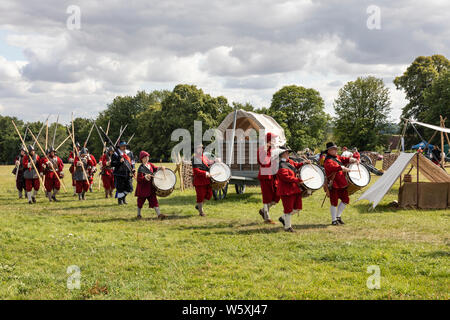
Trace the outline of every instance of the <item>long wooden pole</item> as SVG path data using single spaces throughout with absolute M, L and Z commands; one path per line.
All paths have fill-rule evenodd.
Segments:
M 44 185 L 39 173 L 39 171 L 38 171 L 35 163 L 31 156 L 30 157 L 30 161 L 33 167 L 37 174 L 39 180 L 42 186 L 42 188 L 41 188 L 44 194 L 46 194 Z M 19 137 L 22 143 L 24 148 L 26 149 L 26 145 L 16 125 L 12 119 L 12 122 Z
M 81 158 L 78 149 L 76 148 L 74 132 L 74 128 L 73 113 L 72 114 L 72 136 L 71 136 L 73 144 L 74 151 L 75 151 L 78 158 L 81 162 Z M 89 181 L 89 178 L 86 172 L 83 163 L 82 166 L 81 165 L 85 178 L 86 176 L 87 181 Z M 76 170 L 76 167 L 77 165 L 74 160 L 74 166 L 75 166 L 74 170 Z
M 71 136 L 70 131 L 69 134 L 65 139 L 55 150 L 56 152 Z
M 444 143 L 444 133 L 445 132 L 441 131 L 441 165 L 444 170 L 445 170 L 445 160 Z M 440 115 L 440 124 L 441 128 L 444 128 L 444 121 L 442 115 Z
M 41 151 L 42 153 L 43 151 L 44 156 L 50 164 L 50 166 L 55 175 L 60 183 L 63 187 L 64 190 L 67 194 L 67 190 L 66 187 L 64 183 L 60 178 L 53 165 L 53 164 L 48 157 L 44 151 L 42 147 L 39 143 L 37 139 L 34 135 L 30 129 L 29 131 L 30 133 L 33 138 L 36 142 L 36 143 Z
M 48 150 L 48 133 L 49 127 L 48 125 L 49 121 L 47 118 L 46 127 L 46 131 L 45 146 L 45 150 Z M 44 154 L 45 156 L 45 151 Z

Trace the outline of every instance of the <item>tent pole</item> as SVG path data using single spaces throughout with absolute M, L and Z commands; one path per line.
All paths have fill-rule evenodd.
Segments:
M 444 134 L 442 130 L 441 132 L 441 164 L 443 169 L 445 170 L 445 161 L 444 144 Z M 440 115 L 440 119 L 441 127 L 444 128 L 444 124 L 442 115 Z
M 416 189 L 416 193 L 417 197 L 416 200 L 416 204 L 417 210 L 419 207 L 419 153 L 417 153 L 417 174 Z

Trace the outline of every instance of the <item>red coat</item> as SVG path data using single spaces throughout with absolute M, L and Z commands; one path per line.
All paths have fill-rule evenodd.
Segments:
M 149 182 L 146 178 L 145 180 L 145 175 L 148 174 L 152 174 L 158 170 L 158 167 L 157 167 L 151 163 L 148 163 L 148 167 L 144 166 L 142 163 L 138 170 L 137 179 L 137 185 L 135 193 L 136 198 L 137 197 L 145 197 L 145 198 L 149 197 L 153 194 L 155 193 L 155 189 L 152 183 L 152 179 L 151 178 Z
M 353 153 L 353 158 L 358 159 L 356 160 L 360 160 L 360 153 L 357 151 Z
M 52 169 L 50 164 L 47 163 L 48 161 L 46 157 L 41 157 L 40 160 L 40 166 L 46 177 L 46 179 L 51 179 L 56 178 L 55 174 Z M 55 156 L 52 162 L 53 162 L 53 166 L 59 177 L 61 177 L 61 173 L 63 170 L 64 166 L 63 162 L 59 157 Z M 46 168 L 44 170 L 44 166 L 45 164 Z M 52 160 L 50 157 L 49 156 L 49 160 Z
M 24 169 L 24 175 L 26 171 L 30 171 L 28 172 L 34 171 L 34 168 L 32 164 L 31 164 L 29 169 L 28 167 L 29 162 L 30 164 L 29 156 L 28 154 L 24 156 L 22 160 L 22 165 Z M 35 164 L 39 174 L 40 171 L 41 173 L 41 167 L 40 162 L 41 162 L 40 158 L 36 153 L 35 158 L 36 156 Z
M 210 178 L 206 177 L 206 174 L 209 170 L 210 165 L 211 165 L 215 162 L 213 161 L 208 159 L 206 156 L 202 155 L 201 162 L 202 163 L 197 163 L 200 158 L 196 155 L 195 154 L 192 161 L 193 173 L 193 185 L 196 186 L 200 186 L 212 184 Z M 194 159 L 198 159 L 195 162 Z
M 259 169 L 258 178 L 260 180 L 271 180 L 276 178 L 276 170 L 272 170 L 271 153 L 271 147 L 268 147 L 266 151 L 265 147 L 267 146 L 262 146 L 258 148 L 257 157 L 257 161 L 259 165 Z
M 303 181 L 295 175 L 297 174 L 290 168 L 284 168 L 285 163 L 284 165 L 280 159 L 280 167 L 277 174 L 278 181 L 277 194 L 280 196 L 287 196 L 300 193 L 302 192 L 298 184 Z M 304 164 L 303 162 L 299 163 L 288 159 L 288 164 L 289 164 L 296 169 L 299 169 Z
M 103 175 L 106 176 L 113 176 L 113 171 L 111 167 L 107 167 L 107 162 L 110 161 L 110 156 L 109 158 L 106 154 L 102 154 L 104 155 L 99 159 L 100 164 L 101 163 Z
M 334 158 L 329 155 L 328 154 L 326 160 L 325 158 L 324 166 L 326 174 L 329 180 L 330 178 L 331 180 L 331 176 L 335 171 L 336 173 L 332 187 L 338 189 L 347 187 L 348 183 L 346 179 L 345 173 L 343 172 L 340 164 L 333 160 L 333 159 Z M 337 155 L 335 159 L 340 162 L 342 163 L 342 165 L 347 165 L 349 162 L 350 158 Z

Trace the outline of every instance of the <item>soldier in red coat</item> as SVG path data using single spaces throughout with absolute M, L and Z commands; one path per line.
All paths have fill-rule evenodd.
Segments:
M 310 163 L 309 159 L 308 161 L 298 163 L 288 158 L 291 150 L 281 146 L 279 151 L 280 155 L 279 169 L 277 173 L 278 182 L 277 191 L 278 194 L 281 198 L 284 210 L 284 215 L 278 219 L 283 224 L 285 232 L 294 232 L 291 223 L 291 216 L 302 209 L 302 190 L 300 187 L 302 182 L 303 182 L 299 176 L 299 169 L 306 163 Z
M 72 165 L 71 166 L 69 169 L 70 174 L 71 172 L 72 178 L 72 184 L 74 192 L 73 194 L 74 196 L 77 194 L 76 191 L 76 182 L 74 178 L 74 174 L 75 170 L 74 161 L 76 154 L 76 153 L 80 151 L 80 145 L 77 141 L 76 146 L 76 152 L 72 151 L 70 153 L 68 158 L 68 162 Z
M 108 198 L 108 196 L 112 198 L 113 196 L 114 184 L 114 180 L 113 169 L 111 165 L 111 157 L 114 152 L 114 148 L 112 147 L 108 147 L 106 151 L 100 159 L 99 161 L 101 170 L 100 174 L 102 179 L 103 185 L 103 187 L 105 191 L 105 198 Z
M 258 150 L 257 155 L 257 159 L 259 167 L 258 179 L 260 183 L 262 195 L 263 208 L 259 212 L 266 223 L 273 224 L 275 223 L 270 219 L 269 211 L 272 206 L 279 202 L 280 198 L 277 194 L 276 190 L 277 188 L 277 178 L 276 173 L 278 169 L 276 161 L 272 161 L 272 152 L 275 148 L 275 139 L 277 135 L 269 132 L 266 136 L 266 145 L 261 146 Z
M 154 208 L 157 215 L 158 219 L 162 220 L 166 218 L 166 216 L 160 212 L 159 204 L 156 195 L 156 191 L 152 183 L 153 175 L 159 168 L 153 164 L 149 162 L 150 155 L 145 151 L 141 151 L 139 157 L 142 163 L 138 170 L 137 179 L 137 185 L 135 195 L 137 198 L 137 218 L 140 219 L 142 218 L 141 211 L 145 202 L 148 201 L 149 203 L 149 208 Z M 164 170 L 166 168 L 160 167 Z
M 16 187 L 18 191 L 19 200 L 23 198 L 23 191 L 25 191 L 25 197 L 26 195 L 25 185 L 24 172 L 24 168 L 22 162 L 22 161 L 26 154 L 26 150 L 25 147 L 20 147 L 20 154 L 16 157 L 15 162 L 15 167 L 12 172 L 16 177 Z
M 22 161 L 22 165 L 24 169 L 25 187 L 27 193 L 29 204 L 36 203 L 36 197 L 37 193 L 40 188 L 39 172 L 41 171 L 40 166 L 40 160 L 39 156 L 35 152 L 34 147 L 30 145 L 28 148 L 28 153 L 23 157 Z M 36 173 L 35 166 L 38 171 Z M 32 193 L 33 188 L 34 192 Z M 32 163 L 34 163 L 34 167 Z
M 60 201 L 56 199 L 56 195 L 59 191 L 61 186 L 59 181 L 55 173 L 58 174 L 58 177 L 62 179 L 64 175 L 63 176 L 63 171 L 64 165 L 61 159 L 56 155 L 56 151 L 52 147 L 48 151 L 47 157 L 41 157 L 41 166 L 42 170 L 41 174 L 45 175 L 45 181 L 44 186 L 46 190 L 49 201 L 53 201 L 57 202 Z M 52 165 L 55 171 L 52 170 Z
M 79 200 L 85 200 L 85 194 L 89 189 L 89 184 L 88 167 L 93 165 L 93 164 L 87 150 L 83 148 L 80 152 L 80 159 L 77 155 L 74 160 L 74 164 L 75 168 L 74 172 L 73 177 L 76 183 L 76 192 L 78 195 Z
M 193 184 L 195 188 L 196 192 L 196 206 L 195 206 L 198 211 L 200 216 L 205 216 L 203 209 L 203 202 L 206 200 L 210 200 L 212 196 L 212 192 L 210 175 L 209 170 L 214 161 L 207 158 L 203 153 L 203 146 L 204 145 L 200 144 L 196 146 L 194 154 L 192 159 L 193 177 Z
M 90 158 L 91 162 L 91 166 L 89 166 L 87 171 L 89 178 L 89 191 L 92 192 L 93 192 L 94 175 L 97 170 L 97 162 L 95 158 L 92 154 L 90 154 L 88 149 L 86 148 L 85 148 L 88 153 L 88 158 Z
M 325 159 L 324 166 L 326 175 L 329 182 L 329 187 L 328 187 L 331 206 L 330 207 L 330 211 L 332 219 L 332 225 L 344 224 L 341 218 L 343 211 L 350 200 L 347 189 L 348 183 L 345 173 L 351 171 L 345 166 L 350 163 L 357 162 L 359 161 L 352 157 L 342 157 L 337 154 L 337 147 L 332 141 L 326 144 L 327 150 L 327 155 Z M 341 201 L 338 207 L 339 198 Z

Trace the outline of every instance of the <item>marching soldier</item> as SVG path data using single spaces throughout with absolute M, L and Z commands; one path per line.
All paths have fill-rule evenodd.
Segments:
M 68 162 L 72 165 L 71 166 L 69 169 L 70 174 L 71 172 L 72 178 L 72 183 L 73 189 L 74 191 L 73 196 L 77 195 L 76 188 L 76 181 L 74 178 L 74 174 L 75 170 L 74 161 L 76 153 L 80 151 L 80 145 L 77 141 L 76 146 L 76 152 L 74 152 L 74 150 L 71 151 L 68 158 Z
M 262 146 L 258 149 L 257 158 L 259 168 L 258 179 L 260 183 L 262 195 L 263 208 L 259 210 L 259 213 L 264 220 L 265 223 L 274 224 L 270 217 L 269 212 L 270 208 L 279 202 L 280 198 L 276 193 L 277 184 L 276 171 L 277 173 L 276 163 L 272 159 L 273 155 L 271 154 L 276 147 L 275 142 L 276 134 L 269 132 L 266 136 L 266 145 Z
M 25 191 L 25 197 L 26 195 L 25 184 L 24 173 L 24 169 L 22 161 L 26 154 L 26 150 L 24 147 L 20 147 L 20 154 L 16 157 L 15 162 L 15 167 L 12 172 L 12 174 L 16 175 L 16 187 L 18 191 L 19 200 L 23 198 L 23 191 Z
M 88 153 L 87 155 L 90 160 L 92 164 L 92 165 L 88 167 L 88 173 L 87 171 L 89 178 L 89 190 L 92 194 L 93 190 L 94 177 L 96 170 L 97 172 L 97 162 L 95 158 L 91 153 L 90 155 L 88 148 L 85 148 L 87 153 Z
M 330 211 L 332 219 L 332 225 L 344 224 L 341 218 L 341 216 L 345 208 L 349 203 L 349 197 L 347 189 L 348 184 L 345 173 L 351 171 L 344 165 L 359 161 L 352 157 L 344 157 L 337 155 L 337 146 L 332 142 L 328 142 L 326 145 L 327 151 L 327 155 L 324 162 L 325 173 L 329 182 L 328 191 L 330 199 Z M 338 207 L 339 198 L 341 201 Z
M 25 155 L 22 160 L 22 165 L 24 169 L 25 188 L 27 193 L 28 199 L 29 204 L 36 203 L 36 195 L 40 188 L 39 172 L 36 172 L 32 163 L 33 162 L 35 166 L 38 171 L 40 170 L 40 158 L 36 153 L 34 147 L 30 145 L 28 148 L 28 154 Z
M 135 172 L 135 165 L 133 153 L 127 149 L 128 145 L 126 142 L 122 141 L 119 145 L 119 147 L 113 154 L 111 158 L 111 164 L 114 169 L 113 171 L 116 190 L 116 196 L 119 205 L 127 204 L 126 200 L 126 196 L 133 191 L 133 185 L 132 180 L 134 176 Z
M 210 200 L 212 196 L 212 192 L 210 175 L 209 171 L 210 167 L 215 161 L 208 159 L 203 153 L 203 146 L 204 145 L 200 144 L 196 146 L 194 154 L 192 159 L 193 177 L 193 184 L 195 188 L 196 194 L 196 205 L 195 207 L 198 211 L 200 216 L 205 216 L 203 209 L 203 204 L 205 200 Z
M 92 166 L 93 164 L 89 156 L 88 155 L 88 151 L 83 147 L 80 152 L 80 159 L 77 155 L 74 160 L 75 169 L 74 171 L 73 178 L 75 179 L 76 187 L 76 193 L 78 196 L 79 200 L 85 200 L 85 194 L 89 189 L 89 179 L 87 171 L 89 166 Z
M 41 175 L 45 175 L 45 181 L 44 186 L 46 190 L 47 196 L 50 202 L 53 201 L 57 202 L 60 201 L 56 199 L 56 195 L 59 191 L 61 186 L 59 181 L 54 172 L 56 172 L 61 180 L 64 176 L 63 170 L 64 166 L 63 162 L 56 154 L 56 152 L 52 146 L 48 151 L 47 158 L 43 157 L 41 159 L 41 166 L 42 170 Z M 52 170 L 52 165 L 55 171 Z
M 105 198 L 111 197 L 112 198 L 113 197 L 112 193 L 114 188 L 114 179 L 113 170 L 111 166 L 111 157 L 114 152 L 114 148 L 112 147 L 108 147 L 106 151 L 100 159 L 99 161 L 101 170 L 100 173 L 102 179 L 103 185 L 103 187 L 105 191 Z
M 159 168 L 153 164 L 149 162 L 149 154 L 145 151 L 141 151 L 139 157 L 139 158 L 142 163 L 138 169 L 137 178 L 137 185 L 135 195 L 137 198 L 137 219 L 142 219 L 141 211 L 146 200 L 149 202 L 149 208 L 154 208 L 157 215 L 158 219 L 162 220 L 166 218 L 166 216 L 160 212 L 159 204 L 156 195 L 155 189 L 152 183 L 153 175 Z M 161 168 L 164 170 L 164 167 Z
M 278 219 L 283 224 L 285 232 L 295 232 L 291 224 L 291 219 L 292 215 L 302 210 L 302 191 L 300 187 L 302 182 L 303 182 L 299 176 L 299 169 L 306 163 L 310 163 L 309 160 L 299 163 L 289 159 L 289 154 L 292 150 L 288 149 L 285 147 L 280 147 L 280 156 L 279 169 L 277 173 L 278 183 L 277 192 L 282 201 L 284 215 Z

